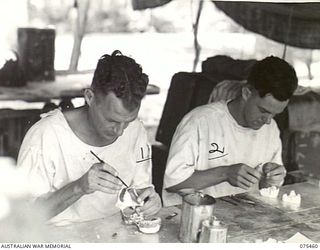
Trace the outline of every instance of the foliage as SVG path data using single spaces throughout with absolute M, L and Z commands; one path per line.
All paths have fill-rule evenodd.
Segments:
M 130 1 L 96 0 L 90 4 L 88 15 L 88 24 L 85 30 L 89 33 L 103 32 L 112 33 L 117 33 L 121 32 L 125 33 L 136 32 L 142 32 L 151 30 L 158 32 L 174 32 L 175 30 L 174 24 L 164 16 L 154 15 L 153 10 L 137 11 L 133 11 Z M 54 25 L 58 32 L 72 32 L 74 25 L 75 12 L 74 5 L 74 0 L 57 0 L 53 1 L 47 0 L 30 0 L 28 6 L 29 17 L 31 25 L 41 26 Z

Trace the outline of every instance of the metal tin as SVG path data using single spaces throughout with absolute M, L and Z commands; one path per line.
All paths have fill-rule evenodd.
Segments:
M 195 192 L 197 193 L 188 194 L 183 197 L 182 211 L 181 216 L 181 220 L 179 234 L 179 240 L 182 242 L 189 243 L 194 242 L 198 242 L 199 237 L 199 233 L 201 229 L 201 225 L 202 221 L 207 219 L 212 216 L 214 207 L 215 200 L 212 196 L 201 194 L 203 193 Z
M 202 227 L 200 236 L 199 241 L 201 243 L 226 243 L 227 235 L 227 226 L 223 224 L 218 220 L 214 217 L 213 218 L 205 220 L 202 223 Z

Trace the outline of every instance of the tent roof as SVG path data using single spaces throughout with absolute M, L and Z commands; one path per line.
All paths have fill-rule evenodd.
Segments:
M 216 1 L 212 0 L 217 7 L 232 19 L 247 30 L 260 34 L 272 40 L 292 46 L 303 48 L 316 49 L 320 49 L 320 2 L 306 3 L 277 3 L 255 2 L 223 1 Z M 171 1 L 172 0 L 132 0 L 133 8 L 136 10 L 141 10 L 161 6 Z
M 270 39 L 293 46 L 297 47 L 315 49 L 320 49 L 320 3 L 297 3 L 293 4 L 285 3 L 265 3 L 243 2 L 222 2 L 214 1 L 216 6 L 236 22 L 248 30 L 262 35 Z

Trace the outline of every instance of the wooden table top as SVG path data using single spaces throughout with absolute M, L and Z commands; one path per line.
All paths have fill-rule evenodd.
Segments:
M 254 242 L 258 239 L 265 240 L 272 238 L 278 241 L 285 241 L 299 231 L 314 242 L 320 242 L 320 202 L 319 187 L 306 182 L 282 187 L 279 195 L 277 199 L 271 201 L 262 197 L 258 193 L 242 194 L 241 196 L 254 201 L 255 205 L 249 204 L 239 201 L 233 204 L 217 198 L 214 214 L 228 226 L 228 233 L 227 242 Z M 70 243 L 87 242 L 103 242 L 107 243 L 118 242 L 129 243 L 127 242 L 172 243 L 179 242 L 178 238 L 180 222 L 181 209 L 177 207 L 169 207 L 161 209 L 159 215 L 162 219 L 162 226 L 160 230 L 157 234 L 147 235 L 139 232 L 135 226 L 124 225 L 119 214 L 109 218 L 74 224 L 60 227 L 49 226 L 49 237 L 51 242 L 66 242 Z M 300 208 L 296 210 L 285 207 L 282 203 L 281 198 L 283 193 L 288 193 L 293 190 L 302 195 L 302 202 Z M 177 216 L 167 219 L 173 212 L 177 213 Z
M 30 102 L 44 102 L 49 101 L 53 99 L 63 99 L 79 97 L 83 97 L 83 89 L 87 88 L 90 86 L 92 79 L 92 73 L 88 73 L 86 74 L 58 75 L 54 81 L 28 82 L 26 86 L 18 87 L 0 87 L 0 101 L 16 100 L 20 100 Z M 147 94 L 158 94 L 161 90 L 155 85 L 149 84 L 147 87 Z
M 320 203 L 319 186 L 305 182 L 291 185 L 287 185 L 280 188 L 279 194 L 276 199 L 263 197 L 257 192 L 239 195 L 255 202 L 256 206 L 241 203 L 235 206 L 229 203 L 228 208 L 218 205 L 216 211 L 219 216 L 228 224 L 229 242 L 241 242 L 246 241 L 253 242 L 257 239 L 267 240 L 268 238 L 272 238 L 278 241 L 285 241 L 299 231 L 315 242 L 320 242 Z M 302 197 L 300 208 L 296 208 L 283 203 L 281 198 L 284 193 L 289 194 L 292 189 Z

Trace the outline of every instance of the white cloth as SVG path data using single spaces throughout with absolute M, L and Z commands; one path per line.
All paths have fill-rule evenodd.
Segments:
M 125 183 L 136 188 L 143 188 L 151 185 L 151 148 L 147 141 L 147 134 L 141 122 L 137 120 L 131 122 L 122 135 L 113 144 L 102 147 L 96 147 L 88 145 L 79 139 L 70 128 L 63 114 L 60 110 L 57 109 L 48 113 L 28 131 L 25 137 L 20 150 L 18 160 L 18 166 L 25 169 L 28 173 L 28 177 L 29 183 L 33 185 L 32 189 L 34 197 L 38 197 L 44 194 L 58 190 L 67 184 L 78 179 L 86 173 L 92 165 L 99 161 L 90 153 L 90 149 L 95 153 L 103 160 L 117 170 L 120 176 Z M 117 194 L 108 194 L 99 191 L 83 196 L 71 206 L 50 220 L 54 223 L 82 221 L 105 217 L 120 212 L 115 206 L 117 198 Z
M 274 162 L 282 165 L 281 151 L 282 150 L 278 127 L 273 119 L 270 125 L 265 125 L 258 130 L 243 127 L 239 125 L 230 113 L 225 102 L 217 102 L 198 107 L 187 114 L 182 120 L 176 130 L 172 141 L 168 158 L 164 179 L 163 201 L 165 206 L 175 205 L 181 203 L 181 199 L 179 195 L 167 192 L 165 188 L 173 186 L 182 182 L 191 176 L 195 170 L 205 170 L 221 166 L 239 163 L 244 163 L 254 168 L 261 163 L 270 162 Z M 227 182 L 223 182 L 214 186 L 203 189 L 204 193 L 217 197 L 244 192 L 243 189 L 232 186 Z

